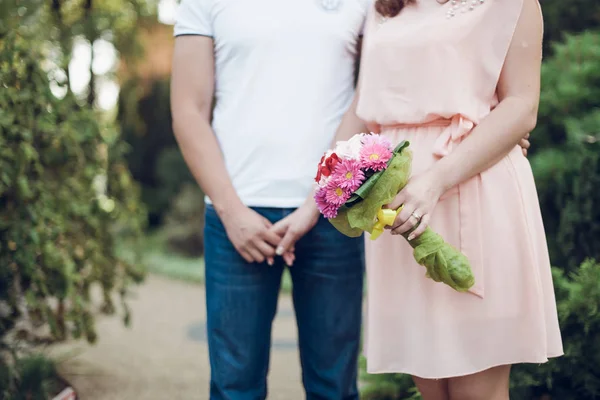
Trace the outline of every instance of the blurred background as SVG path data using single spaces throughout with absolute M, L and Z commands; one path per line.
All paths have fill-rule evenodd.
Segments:
M 203 195 L 188 171 L 173 137 L 169 107 L 169 78 L 173 43 L 172 28 L 177 0 L 0 0 L 0 399 L 51 399 L 70 386 L 80 399 L 207 399 L 209 374 L 204 326 L 203 255 Z M 554 270 L 555 285 L 566 355 L 544 366 L 515 366 L 512 378 L 512 399 L 592 400 L 600 398 L 600 3 L 596 0 L 543 0 L 546 40 L 539 122 L 533 134 L 530 158 L 536 178 Z M 286 277 L 274 331 L 270 384 L 271 399 L 302 399 L 289 281 Z M 366 376 L 361 362 L 361 388 L 363 399 L 404 400 L 420 398 L 407 377 L 400 375 Z

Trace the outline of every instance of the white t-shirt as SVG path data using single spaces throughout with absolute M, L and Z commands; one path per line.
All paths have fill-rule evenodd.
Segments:
M 239 196 L 246 206 L 283 208 L 300 206 L 311 192 L 317 164 L 322 155 L 329 147 L 343 115 L 352 101 L 355 59 L 357 55 L 357 41 L 362 30 L 370 0 L 182 0 L 177 13 L 175 35 L 205 35 L 213 38 L 215 47 L 216 103 L 213 118 L 213 128 L 223 153 L 228 173 Z

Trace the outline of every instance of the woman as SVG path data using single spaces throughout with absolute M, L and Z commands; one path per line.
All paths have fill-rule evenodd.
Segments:
M 511 363 L 542 363 L 562 353 L 562 349 L 547 248 L 532 172 L 517 143 L 535 125 L 538 106 L 543 25 L 538 0 L 459 0 L 441 4 L 433 0 L 377 0 L 367 22 L 356 113 L 372 129 L 396 141 L 409 140 L 413 154 L 412 179 L 388 207 L 404 206 L 387 235 L 367 244 L 368 296 L 366 353 L 370 373 L 411 373 L 425 400 L 507 399 Z M 409 240 L 419 235 L 429 225 L 469 258 L 477 281 L 470 293 L 460 293 L 424 277 L 425 269 L 414 262 L 410 246 L 400 234 L 412 230 Z

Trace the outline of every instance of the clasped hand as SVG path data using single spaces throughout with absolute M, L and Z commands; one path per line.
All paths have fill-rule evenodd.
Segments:
M 229 214 L 221 217 L 229 239 L 238 253 L 249 263 L 261 263 L 265 262 L 269 265 L 273 265 L 275 256 L 282 256 L 287 265 L 292 266 L 295 260 L 295 243 L 311 229 L 317 223 L 319 216 L 318 210 L 312 201 L 308 201 L 289 215 L 274 224 L 250 208 L 242 207 Z

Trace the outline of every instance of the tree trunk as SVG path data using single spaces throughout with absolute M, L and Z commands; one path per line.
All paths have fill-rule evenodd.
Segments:
M 54 17 L 56 24 L 59 29 L 60 33 L 59 43 L 62 51 L 62 56 L 59 65 L 61 69 L 65 72 L 66 78 L 67 95 L 71 95 L 72 93 L 70 82 L 71 82 L 69 69 L 69 65 L 71 53 L 71 37 L 64 24 L 61 11 L 61 0 L 52 0 L 51 6 L 52 14 Z
M 88 90 L 87 101 L 88 106 L 93 107 L 95 103 L 96 99 L 96 79 L 95 75 L 93 71 L 94 55 L 94 43 L 96 39 L 96 31 L 92 19 L 91 15 L 92 11 L 92 0 L 86 0 L 84 6 L 84 12 L 85 20 L 87 24 L 87 38 L 90 45 L 90 65 L 89 70 L 90 74 L 90 78 Z

